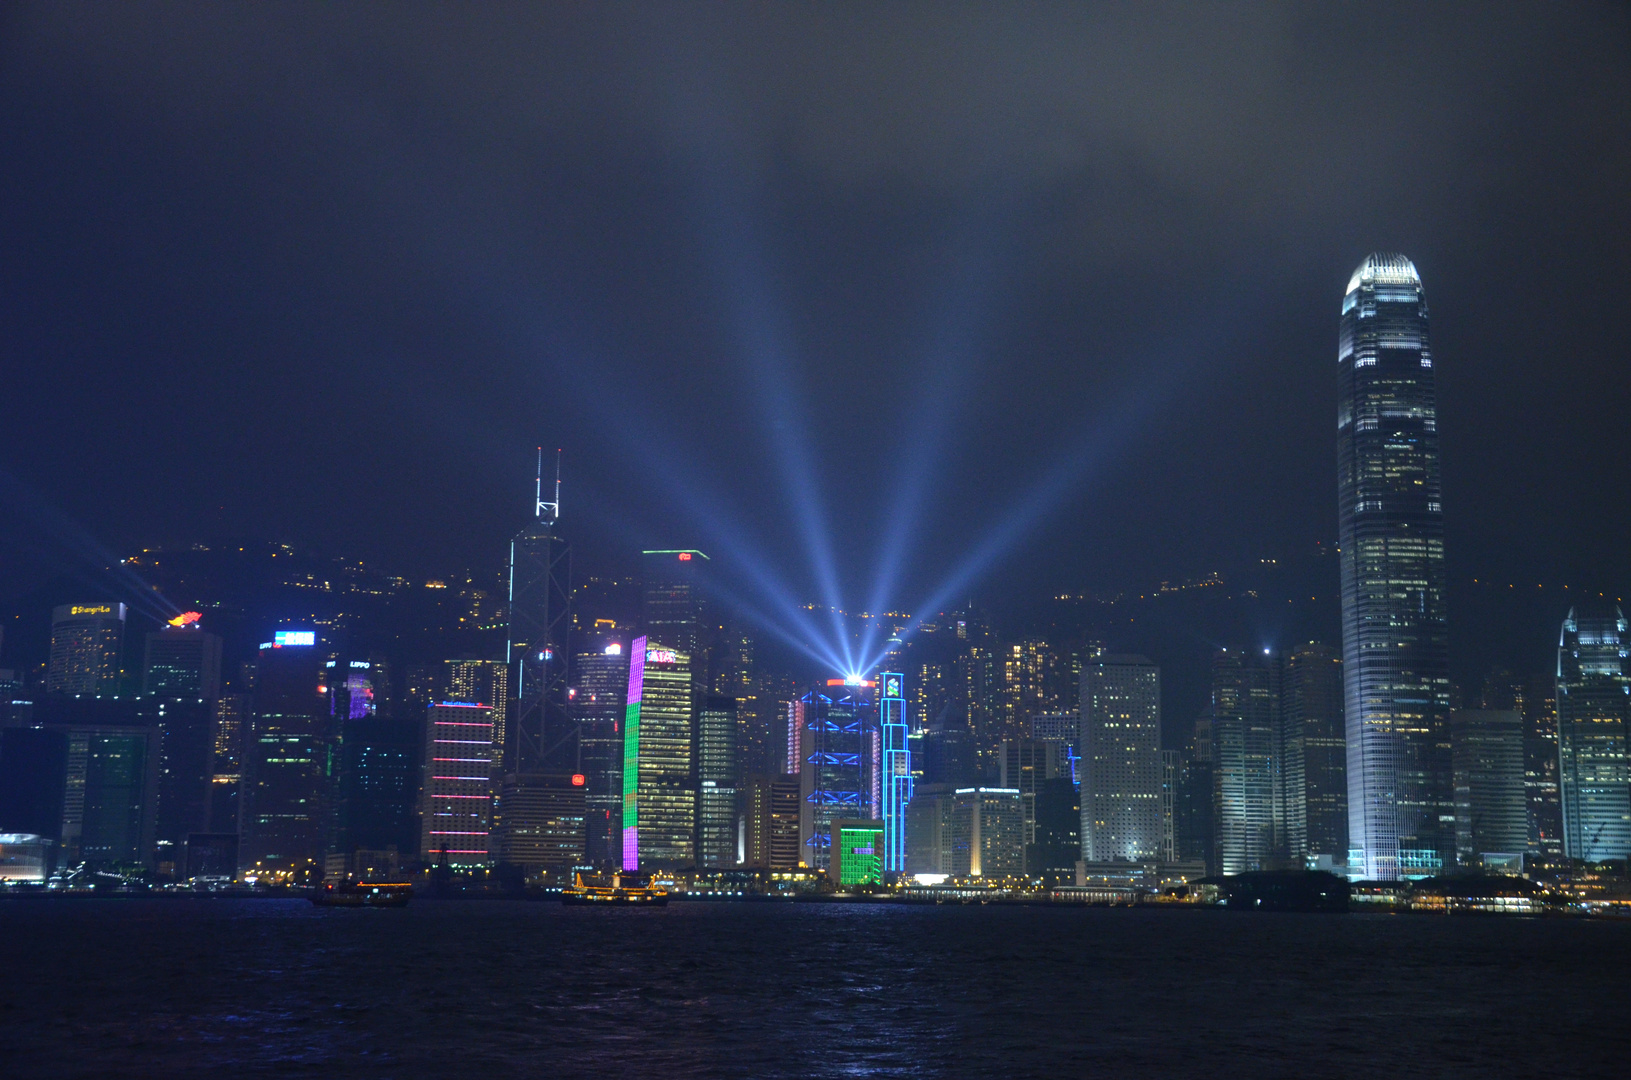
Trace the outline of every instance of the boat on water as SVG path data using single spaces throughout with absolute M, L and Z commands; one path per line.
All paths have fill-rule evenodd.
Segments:
M 349 881 L 323 882 L 311 895 L 313 905 L 335 907 L 402 907 L 407 905 L 412 896 L 412 884 Z
M 662 906 L 668 902 L 669 894 L 665 888 L 652 884 L 649 877 L 642 880 L 639 876 L 618 871 L 612 871 L 604 875 L 597 875 L 587 880 L 582 872 L 576 872 L 573 885 L 562 890 L 562 902 L 569 905 L 584 904 L 606 904 Z

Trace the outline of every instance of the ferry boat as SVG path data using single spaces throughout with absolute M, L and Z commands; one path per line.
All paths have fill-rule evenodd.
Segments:
M 388 883 L 341 881 L 321 883 L 311 895 L 313 905 L 336 907 L 402 907 L 407 905 L 413 893 L 411 883 Z
M 582 871 L 575 874 L 574 885 L 562 890 L 562 903 L 567 904 L 610 904 L 663 906 L 668 902 L 669 894 L 666 889 L 652 884 L 649 878 L 642 881 L 636 875 L 627 875 L 619 871 L 612 871 L 596 880 L 587 882 Z

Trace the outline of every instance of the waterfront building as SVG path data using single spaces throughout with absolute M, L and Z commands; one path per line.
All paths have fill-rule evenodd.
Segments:
M 220 692 L 222 643 L 220 637 L 199 627 L 196 613 L 187 613 L 164 627 L 146 635 L 142 690 L 143 695 L 173 698 L 216 699 Z
M 839 819 L 872 819 L 880 812 L 881 736 L 869 681 L 828 680 L 827 694 L 812 688 L 789 710 L 794 719 L 790 729 L 790 756 L 797 762 L 801 783 L 801 842 L 806 866 L 820 870 L 830 869 L 831 823 Z
M 1046 884 L 1069 884 L 1073 879 L 1074 867 L 1081 855 L 1080 832 L 1081 817 L 1078 788 L 1067 774 L 1042 782 L 1037 789 L 1035 807 L 1034 840 L 1025 850 L 1025 869 L 1029 876 L 1042 878 Z
M 586 780 L 584 793 L 586 825 L 585 861 L 596 867 L 616 865 L 620 858 L 622 819 L 622 790 L 623 724 L 628 684 L 628 656 L 623 642 L 609 641 L 594 650 L 577 654 L 570 700 L 572 714 L 579 731 L 579 767 Z
M 736 698 L 715 695 L 704 698 L 698 711 L 697 734 L 697 866 L 712 868 L 732 866 L 737 863 L 738 834 L 737 821 L 737 777 L 738 703 Z
M 1339 340 L 1338 462 L 1339 534 L 1349 825 L 1349 872 L 1351 877 L 1386 880 L 1439 874 L 1453 856 L 1453 807 L 1448 733 L 1449 686 L 1442 507 L 1434 375 L 1424 291 L 1415 267 L 1403 255 L 1379 253 L 1366 257 L 1351 277 L 1342 305 Z
M 49 693 L 80 696 L 115 696 L 119 690 L 123 636 L 127 610 L 123 603 L 86 603 L 56 606 L 53 611 L 47 687 Z
M 427 708 L 423 780 L 420 799 L 420 858 L 429 863 L 464 869 L 486 868 L 493 854 L 491 840 L 495 792 L 493 760 L 494 725 L 491 706 L 460 702 L 443 702 Z
M 793 870 L 801 866 L 800 819 L 800 777 L 784 775 L 759 775 L 751 778 L 745 786 L 743 820 L 743 863 L 750 867 L 772 870 Z
M 831 824 L 833 840 L 833 852 L 829 872 L 834 883 L 841 887 L 883 884 L 885 823 L 876 819 L 851 820 L 835 819 Z
M 332 825 L 336 742 L 323 683 L 323 664 L 313 630 L 280 630 L 258 650 L 252 726 L 248 739 L 240 807 L 240 855 L 244 869 L 266 874 L 287 874 L 298 878 L 320 872 Z
M 1524 781 L 1524 736 L 1522 715 L 1515 710 L 1454 710 L 1450 716 L 1453 780 L 1456 810 L 1457 861 L 1461 866 L 1521 867 L 1522 857 L 1528 846 L 1528 828 Z
M 622 869 L 631 871 L 691 867 L 695 862 L 696 793 L 692 773 L 693 718 L 691 657 L 686 653 L 640 636 L 631 645 L 624 737 L 622 831 Z
M 211 702 L 195 697 L 143 697 L 137 700 L 140 723 L 156 732 L 158 759 L 155 817 L 156 869 L 161 876 L 174 877 L 186 871 L 185 851 L 189 834 L 211 832 L 214 761 L 214 716 Z
M 1024 873 L 1023 813 L 1019 791 L 1015 788 L 975 787 L 956 790 L 953 794 L 951 821 L 951 873 L 955 876 L 1016 876 Z
M 904 872 L 906 863 L 906 809 L 912 799 L 914 780 L 909 744 L 903 673 L 884 670 L 879 676 L 879 727 L 882 744 L 880 814 L 885 826 L 883 861 L 883 870 L 892 873 Z
M 1221 873 L 1228 875 L 1275 868 L 1280 849 L 1278 833 L 1280 816 L 1276 802 L 1279 720 L 1279 668 L 1274 659 L 1221 648 L 1213 657 L 1211 740 L 1214 775 L 1214 822 L 1216 830 L 1216 855 Z
M 1560 790 L 1565 852 L 1569 858 L 1594 861 L 1631 858 L 1631 769 L 1627 757 L 1627 723 L 1631 705 L 1631 664 L 1626 657 L 1631 644 L 1625 617 L 1617 605 L 1609 603 L 1571 608 L 1560 634 L 1556 700 Z
M 1345 730 L 1343 720 L 1342 661 L 1333 649 L 1312 640 L 1293 648 L 1286 660 L 1282 693 L 1284 766 L 1280 778 L 1285 790 L 1285 851 L 1293 868 L 1324 858 L 1330 863 L 1344 863 L 1348 849 L 1348 827 Z
M 499 795 L 494 830 L 496 856 L 503 861 L 523 868 L 530 875 L 546 872 L 560 877 L 585 864 L 586 776 L 580 772 L 506 777 Z
M 1100 654 L 1084 662 L 1081 678 L 1081 838 L 1083 858 L 1089 861 L 1155 859 L 1161 847 L 1160 670 L 1143 656 Z
M 926 783 L 917 786 L 912 800 L 907 807 L 907 837 L 906 870 L 912 874 L 950 874 L 954 872 L 953 835 L 953 814 L 956 803 L 954 788 L 950 784 Z

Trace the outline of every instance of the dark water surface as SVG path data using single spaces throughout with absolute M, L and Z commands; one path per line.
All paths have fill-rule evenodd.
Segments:
M 0 901 L 5 976 L 0 984 L 0 1075 L 22 1077 L 265 1075 L 345 1077 L 1077 1077 L 1626 1076 L 1631 1066 L 1631 924 L 1580 921 L 1024 907 L 930 907 L 679 903 L 662 910 L 583 910 L 542 903 L 416 901 L 406 910 L 320 910 L 303 901 L 199 900 Z

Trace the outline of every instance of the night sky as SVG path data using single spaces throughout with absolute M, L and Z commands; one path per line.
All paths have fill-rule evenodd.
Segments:
M 0 34 L 0 595 L 18 595 L 92 552 L 236 536 L 284 540 L 414 573 L 500 565 L 507 540 L 530 512 L 535 446 L 565 449 L 564 527 L 583 569 L 620 569 L 640 547 L 701 547 L 761 605 L 768 580 L 799 600 L 824 597 L 823 550 L 841 603 L 918 612 L 937 593 L 1024 613 L 1051 593 L 1132 589 L 1282 560 L 1291 591 L 1325 592 L 1335 624 L 1334 563 L 1312 555 L 1336 536 L 1336 335 L 1343 288 L 1367 251 L 1396 249 L 1414 259 L 1427 288 L 1439 385 L 1452 633 L 1460 667 L 1542 663 L 1570 594 L 1631 589 L 1626 315 L 1631 294 L 1631 13 L 1621 4 L 1134 5 L 5 5 Z

